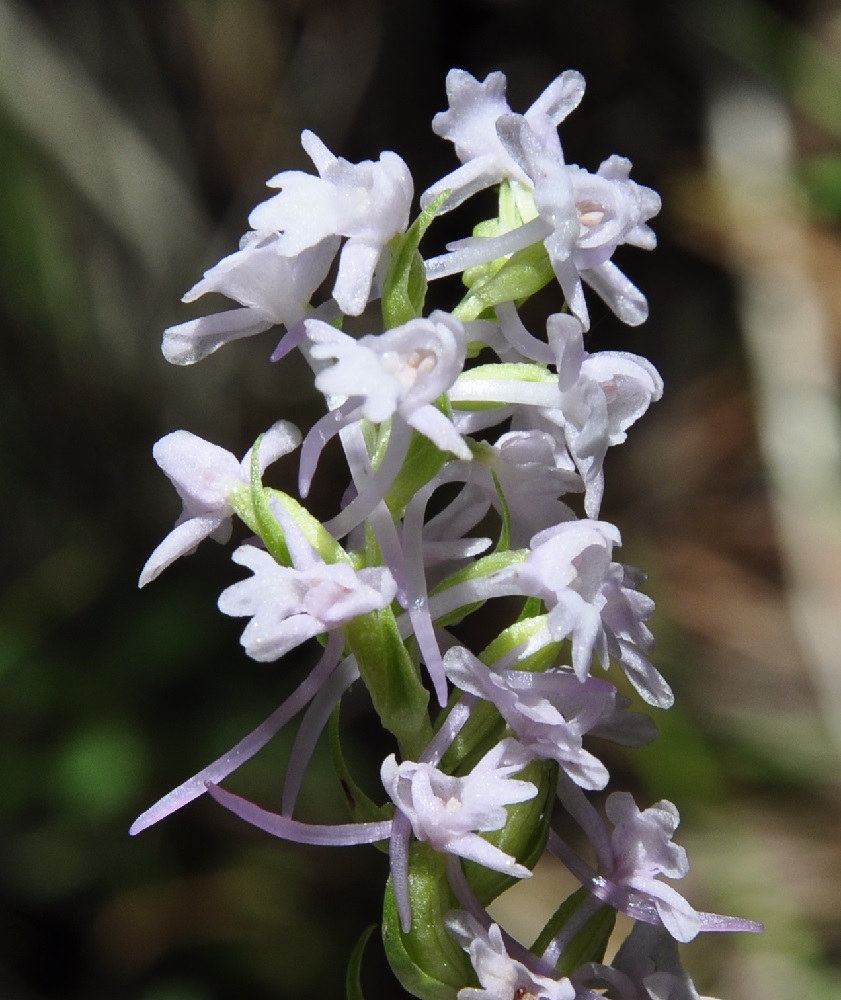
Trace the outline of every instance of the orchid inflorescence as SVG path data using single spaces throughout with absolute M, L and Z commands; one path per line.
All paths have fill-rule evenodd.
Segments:
M 409 993 L 434 1000 L 609 997 L 625 1000 L 698 998 L 676 949 L 702 931 L 758 931 L 753 921 L 696 911 L 668 882 L 688 873 L 686 852 L 672 841 L 680 816 L 668 800 L 640 809 L 627 791 L 608 794 L 603 816 L 587 793 L 605 789 L 611 775 L 588 741 L 591 735 L 635 748 L 653 740 L 656 726 L 609 678 L 617 668 L 642 701 L 659 710 L 672 706 L 672 690 L 651 662 L 653 601 L 642 592 L 643 573 L 615 559 L 619 529 L 600 518 L 606 453 L 662 393 L 662 379 L 648 360 L 625 351 L 586 352 L 587 286 L 627 325 L 647 319 L 647 300 L 611 260 L 618 245 L 654 248 L 649 221 L 661 208 L 657 193 L 630 180 L 630 161 L 612 155 L 593 173 L 565 161 L 557 128 L 584 96 L 584 80 L 575 70 L 560 74 L 522 116 L 509 110 L 501 72 L 479 81 L 460 69 L 447 77 L 448 109 L 433 118 L 433 131 L 453 144 L 461 165 L 420 195 L 421 214 L 410 224 L 413 184 L 409 169 L 394 151 L 355 165 L 336 156 L 310 131 L 301 139 L 318 175 L 288 170 L 267 182 L 279 192 L 253 210 L 239 249 L 210 269 L 184 300 L 219 291 L 239 306 L 167 329 L 162 351 L 175 364 L 192 364 L 236 339 L 284 327 L 273 362 L 298 349 L 312 369 L 327 410 L 306 434 L 282 420 L 261 436 L 242 460 L 184 430 L 159 440 L 153 455 L 182 498 L 184 512 L 142 569 L 141 586 L 208 537 L 227 542 L 236 517 L 254 534 L 232 556 L 250 575 L 221 592 L 220 611 L 249 619 L 241 638 L 248 657 L 270 663 L 311 638 L 321 642 L 321 657 L 300 685 L 258 728 L 143 814 L 131 829 L 136 834 L 204 793 L 261 830 L 287 840 L 330 846 L 388 842 L 391 872 L 385 894 L 383 937 L 390 964 Z M 379 806 L 353 781 L 335 738 L 334 756 L 351 815 L 348 824 L 321 827 L 293 818 L 295 803 L 314 747 L 352 685 L 361 681 L 395 746 L 379 773 L 387 802 Z M 581 882 L 529 949 L 495 924 L 485 907 L 531 870 L 547 849 Z M 351 484 L 332 518 L 322 524 L 296 497 L 262 484 L 267 466 L 300 447 L 298 493 L 306 499 L 326 445 L 337 436 L 347 462 Z M 219 783 L 303 712 L 287 773 L 279 814 L 223 790 Z M 433 221 L 489 187 L 498 191 L 498 213 L 436 257 L 423 259 L 418 245 Z M 462 645 L 460 623 L 498 597 L 504 627 L 478 654 Z M 527 328 L 518 312 L 524 302 L 556 279 L 566 306 L 547 318 L 545 336 Z M 428 281 L 461 274 L 461 298 L 452 310 L 423 313 Z M 579 826 L 590 848 L 584 857 L 551 827 L 556 804 Z M 633 929 L 608 965 L 604 956 L 618 910 L 634 918 Z

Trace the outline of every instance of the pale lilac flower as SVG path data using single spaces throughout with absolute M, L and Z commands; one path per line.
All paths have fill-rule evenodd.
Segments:
M 138 582 L 141 587 L 154 579 L 177 558 L 191 553 L 204 538 L 211 537 L 220 542 L 226 542 L 231 534 L 234 509 L 232 502 L 237 494 L 249 488 L 251 468 L 251 449 L 240 462 L 231 453 L 189 432 L 181 430 L 170 433 L 158 441 L 152 451 L 157 463 L 174 485 L 182 501 L 183 510 L 173 529 L 154 551 L 143 568 Z M 300 433 L 290 422 L 278 421 L 262 438 L 259 459 L 261 473 L 274 461 L 290 452 L 300 444 Z
M 449 211 L 477 192 L 505 180 L 514 180 L 530 186 L 530 179 L 500 140 L 496 127 L 497 121 L 511 110 L 505 97 L 506 79 L 502 72 L 492 72 L 481 83 L 464 70 L 454 69 L 448 73 L 446 84 L 449 110 L 435 114 L 432 129 L 443 138 L 453 142 L 456 153 L 463 165 L 437 182 L 421 196 L 421 206 L 425 207 L 446 190 L 452 191 L 442 210 Z M 525 119 L 539 128 L 556 128 L 580 102 L 584 92 L 584 79 L 575 71 L 567 71 L 556 78 L 526 112 Z
M 645 359 L 627 352 L 608 351 L 590 354 L 584 349 L 581 323 L 573 316 L 557 313 L 547 320 L 547 343 L 536 339 L 525 329 L 512 306 L 504 304 L 499 307 L 500 330 L 507 347 L 538 364 L 504 366 L 498 376 L 490 364 L 461 373 L 448 395 L 456 407 L 455 424 L 462 433 L 473 433 L 512 418 L 513 431 L 541 431 L 551 436 L 555 443 L 552 465 L 560 469 L 579 472 L 585 484 L 585 509 L 590 518 L 598 515 L 604 488 L 603 462 L 608 448 L 625 441 L 628 428 L 662 395 L 663 381 L 654 367 Z M 558 372 L 555 376 L 545 366 L 550 361 Z
M 293 562 L 293 567 L 282 566 L 265 550 L 246 544 L 237 549 L 232 557 L 235 562 L 252 570 L 253 576 L 229 587 L 220 595 L 218 606 L 223 613 L 233 616 L 250 616 L 251 620 L 243 632 L 241 642 L 249 656 L 261 662 L 273 661 L 309 638 L 343 626 L 356 617 L 388 606 L 395 597 L 396 585 L 389 571 L 381 566 L 356 571 L 347 563 L 326 564 L 306 539 L 290 516 L 284 512 L 278 502 L 273 508 L 282 526 Z
M 699 916 L 689 903 L 672 888 L 658 879 L 661 874 L 671 878 L 681 878 L 687 874 L 689 866 L 685 850 L 671 841 L 679 822 L 679 812 L 672 803 L 664 800 L 641 812 L 628 792 L 616 792 L 607 797 L 606 814 L 615 827 L 610 839 L 614 865 L 605 875 L 619 886 L 635 890 L 645 895 L 653 902 L 666 929 L 679 941 L 686 942 L 695 937 L 702 926 Z
M 163 334 L 162 353 L 170 363 L 181 365 L 193 364 L 217 350 L 226 343 L 263 332 L 275 325 L 292 326 L 305 316 L 312 296 L 326 276 L 338 246 L 338 238 L 327 238 L 293 256 L 284 255 L 278 238 L 271 236 L 262 240 L 254 233 L 248 233 L 244 239 L 242 248 L 219 262 L 182 298 L 189 303 L 210 292 L 219 292 L 239 303 L 242 307 L 208 315 L 168 328 Z
M 500 928 L 495 922 L 486 929 L 475 917 L 464 911 L 455 911 L 446 917 L 446 926 L 468 954 L 481 988 L 463 987 L 457 994 L 458 1000 L 532 1000 L 574 1000 L 576 990 L 568 978 L 555 979 L 535 973 L 526 966 L 508 955 Z
M 507 505 L 511 528 L 510 544 L 512 548 L 523 548 L 536 533 L 552 525 L 576 518 L 571 508 L 558 498 L 562 495 L 581 492 L 584 487 L 577 472 L 557 468 L 554 463 L 554 442 L 550 435 L 539 431 L 507 432 L 500 436 L 494 445 L 483 444 L 477 448 L 473 462 L 462 471 L 466 485 L 455 500 L 423 526 L 424 560 L 428 551 L 446 552 L 446 546 L 461 538 L 483 518 L 492 506 L 501 512 L 500 489 Z
M 657 877 L 682 878 L 690 869 L 685 850 L 671 841 L 679 822 L 679 813 L 672 803 L 664 800 L 643 811 L 639 810 L 630 793 L 614 792 L 606 800 L 606 814 L 615 827 L 611 833 L 579 789 L 564 783 L 562 775 L 557 789 L 563 803 L 585 830 L 597 853 L 599 868 L 598 875 L 551 830 L 548 846 L 599 899 L 645 922 L 663 927 L 677 940 L 684 943 L 691 940 L 702 930 L 758 930 L 760 926 L 735 918 L 699 913 L 673 888 Z
M 589 329 L 589 317 L 581 281 L 587 282 L 623 322 L 634 326 L 643 323 L 649 314 L 645 296 L 610 261 L 617 246 L 626 243 L 645 249 L 653 249 L 657 239 L 646 222 L 660 211 L 661 201 L 657 193 L 628 179 L 632 163 L 624 157 L 610 156 L 595 175 L 577 166 L 564 164 L 560 143 L 554 130 L 535 129 L 534 123 L 520 116 L 511 115 L 499 120 L 497 126 L 502 142 L 534 184 L 534 203 L 540 218 L 550 231 L 543 241 L 572 313 Z
M 617 246 L 625 242 L 648 250 L 655 245 L 654 233 L 645 223 L 660 210 L 658 194 L 629 180 L 630 162 L 621 157 L 609 157 L 595 175 L 565 162 L 557 133 L 539 120 L 531 122 L 521 116 L 505 115 L 496 122 L 498 136 L 529 181 L 527 186 L 513 180 L 511 189 L 522 224 L 493 236 L 475 236 L 448 244 L 448 253 L 426 261 L 427 277 L 439 278 L 488 263 L 542 242 L 566 297 L 571 312 L 589 330 L 589 317 L 581 280 L 589 284 L 623 322 L 635 326 L 644 322 L 648 314 L 647 300 L 610 259 Z
M 560 394 L 558 404 L 541 407 L 521 407 L 514 417 L 513 426 L 518 429 L 540 429 L 552 434 L 558 444 L 554 462 L 561 468 L 574 467 L 581 475 L 586 486 L 585 507 L 589 516 L 597 516 L 604 489 L 603 463 L 608 448 L 625 442 L 629 427 L 646 412 L 651 402 L 661 398 L 663 385 L 660 375 L 646 359 L 627 352 L 607 351 L 590 354 L 584 350 L 581 325 L 573 317 L 555 313 L 546 321 L 549 344 L 555 356 Z
M 423 425 L 429 406 L 450 388 L 462 370 L 465 357 L 465 337 L 463 325 L 447 313 L 436 311 L 427 319 L 416 319 L 378 335 L 369 335 L 356 340 L 322 321 L 312 320 L 307 322 L 307 333 L 312 343 L 311 355 L 318 360 L 335 359 L 335 363 L 321 370 L 316 378 L 316 387 L 325 394 L 358 399 L 360 415 L 378 424 L 397 413 L 413 426 Z M 454 441 L 457 455 L 469 459 L 469 452 L 460 440 Z M 430 424 L 431 433 L 435 433 L 434 424 Z
M 513 431 L 501 435 L 497 440 L 490 457 L 483 461 L 496 476 L 505 499 L 511 521 L 511 548 L 523 547 L 531 537 L 547 527 L 574 519 L 573 511 L 558 497 L 566 494 L 581 492 L 583 484 L 577 472 L 557 467 L 553 461 L 552 440 L 550 436 L 539 431 Z M 499 507 L 499 499 L 495 489 L 487 491 L 494 506 Z
M 260 234 L 277 233 L 279 252 L 291 258 L 337 235 L 347 238 L 342 250 L 333 296 L 346 315 L 360 315 L 369 301 L 374 274 L 386 244 L 407 227 L 413 190 L 411 175 L 402 159 L 393 152 L 385 151 L 377 162 L 367 161 L 354 164 L 334 155 L 313 132 L 303 131 L 301 142 L 318 171 L 318 177 L 298 171 L 282 172 L 269 180 L 268 186 L 280 188 L 280 193 L 257 206 L 249 216 L 249 224 Z
M 644 578 L 640 572 L 612 560 L 612 546 L 620 544 L 618 529 L 606 522 L 580 520 L 561 523 L 532 537 L 530 553 L 500 570 L 458 583 L 440 591 L 429 600 L 426 614 L 432 621 L 454 613 L 457 609 L 495 597 L 514 595 L 541 598 L 547 609 L 546 626 L 529 638 L 527 649 L 517 654 L 530 655 L 550 643 L 570 639 L 572 668 L 581 682 L 588 676 L 594 657 L 607 670 L 610 656 L 617 661 L 644 701 L 665 709 L 673 703 L 672 691 L 647 657 L 654 640 L 645 623 L 655 607 L 650 598 L 636 590 Z
M 512 114 L 505 99 L 505 77 L 500 73 L 491 74 L 482 84 L 463 71 L 452 70 L 446 86 L 451 108 L 435 117 L 433 129 L 454 144 L 463 165 L 427 190 L 420 201 L 425 206 L 445 191 L 452 191 L 442 210 L 450 210 L 481 189 L 508 180 L 523 225 L 493 237 L 473 237 L 449 245 L 450 253 L 426 262 L 429 277 L 439 277 L 495 260 L 542 240 L 573 315 L 589 330 L 589 317 L 581 280 L 587 282 L 625 324 L 638 325 L 646 319 L 649 309 L 644 296 L 610 260 L 617 246 L 626 243 L 650 250 L 657 240 L 646 222 L 660 211 L 660 198 L 653 190 L 630 181 L 630 161 L 614 155 L 603 162 L 596 174 L 566 164 L 556 126 L 580 103 L 584 87 L 582 77 L 572 70 L 558 77 L 524 115 Z
M 471 460 L 472 453 L 453 424 L 434 404 L 453 384 L 461 372 L 465 361 L 466 339 L 462 323 L 447 313 L 436 311 L 427 319 L 415 319 L 378 335 L 368 335 L 356 340 L 321 320 L 311 319 L 306 322 L 307 335 L 311 343 L 310 354 L 315 361 L 335 361 L 318 371 L 315 382 L 317 389 L 333 399 L 344 400 L 314 425 L 303 444 L 300 480 L 301 492 L 305 497 L 321 451 L 328 441 L 346 426 L 364 418 L 377 424 L 391 418 L 431 439 L 440 449 L 451 452 L 463 460 Z M 388 480 L 377 490 L 369 490 L 365 511 L 355 523 L 361 523 L 391 484 Z M 380 480 L 393 465 L 396 476 L 404 457 L 392 449 L 392 456 L 380 466 Z M 401 441 L 408 449 L 409 435 L 398 434 L 396 426 L 392 431 L 393 441 Z M 342 535 L 350 530 L 355 524 L 342 527 Z
M 382 763 L 381 774 L 383 785 L 400 812 L 410 821 L 415 837 L 441 852 L 450 853 L 512 876 L 522 878 L 531 876 L 530 870 L 478 834 L 502 829 L 509 817 L 505 806 L 529 800 L 537 794 L 537 787 L 531 782 L 513 779 L 511 775 L 521 770 L 532 759 L 514 740 L 504 740 L 491 749 L 465 778 L 450 776 L 428 763 L 405 761 L 398 765 L 393 754 Z
M 537 758 L 555 760 L 578 786 L 588 789 L 601 789 L 608 783 L 609 773 L 599 760 L 583 748 L 583 736 L 591 734 L 633 746 L 641 746 L 651 741 L 657 734 L 652 721 L 646 715 L 626 712 L 627 699 L 622 699 L 612 684 L 590 677 L 581 682 L 569 670 L 551 669 L 541 673 L 488 668 L 464 647 L 453 647 L 443 656 L 447 675 L 459 689 L 492 702 L 513 731 L 521 745 Z
M 642 922 L 665 929 L 678 941 L 689 942 L 700 932 L 762 932 L 762 925 L 742 918 L 697 911 L 671 887 L 657 877 L 681 878 L 689 869 L 685 851 L 670 841 L 679 822 L 678 810 L 670 802 L 662 801 L 643 811 L 639 810 L 630 794 L 623 792 L 614 793 L 607 798 L 606 811 L 615 828 L 611 831 L 583 792 L 561 771 L 557 787 L 558 796 L 568 814 L 581 826 L 595 853 L 598 867 L 596 871 L 550 829 L 548 847 L 596 898 Z M 556 950 L 551 942 L 546 954 Z M 562 928 L 558 938 L 566 936 Z
M 574 977 L 576 983 L 595 989 L 609 987 L 620 1000 L 715 1000 L 715 998 L 699 996 L 694 984 L 681 964 L 677 942 L 659 927 L 638 921 L 615 955 L 611 966 L 591 962 L 577 970 Z
M 531 550 L 525 562 L 512 567 L 501 575 L 515 576 L 525 594 L 542 598 L 549 610 L 548 628 L 554 642 L 570 637 L 572 648 L 572 666 L 580 681 L 587 677 L 594 657 L 607 669 L 610 656 L 617 660 L 636 689 L 649 704 L 665 708 L 672 704 L 673 696 L 666 682 L 646 656 L 653 646 L 653 638 L 645 622 L 654 610 L 654 602 L 636 589 L 643 578 L 639 572 L 612 560 L 613 547 L 622 543 L 618 530 L 608 522 L 583 520 L 559 524 L 536 535 L 531 542 Z
M 602 162 L 595 174 L 573 165 L 569 166 L 580 229 L 572 257 L 573 262 L 580 271 L 588 271 L 598 267 L 610 258 L 619 245 L 628 244 L 647 250 L 656 248 L 656 235 L 646 223 L 661 210 L 661 198 L 651 189 L 630 180 L 631 161 L 624 157 L 613 155 Z
M 524 593 L 541 598 L 549 610 L 549 629 L 555 642 L 571 636 L 572 648 L 572 666 L 580 681 L 587 676 L 595 655 L 605 667 L 608 661 L 607 637 L 601 618 L 603 605 L 602 584 L 612 564 L 612 546 L 622 544 L 618 529 L 607 522 L 580 520 L 561 524 L 540 533 L 531 540 L 531 550 L 525 562 L 507 571 L 517 576 Z
M 553 266 L 568 302 L 584 302 L 581 280 L 590 286 L 623 322 L 635 326 L 643 323 L 649 314 L 646 299 L 610 259 L 618 245 L 627 244 L 651 251 L 656 245 L 656 236 L 646 222 L 660 212 L 661 200 L 656 192 L 629 179 L 631 164 L 627 158 L 613 155 L 601 164 L 596 174 L 571 166 L 573 192 L 580 229 L 580 233 L 568 260 L 553 259 Z M 578 310 L 572 309 L 586 326 L 590 326 L 585 303 Z

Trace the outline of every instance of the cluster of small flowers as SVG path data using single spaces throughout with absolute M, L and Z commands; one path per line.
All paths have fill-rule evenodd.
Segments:
M 680 817 L 667 800 L 641 810 L 626 791 L 608 795 L 603 817 L 586 793 L 606 788 L 609 772 L 584 741 L 589 735 L 636 747 L 654 739 L 654 723 L 593 668 L 620 669 L 643 702 L 663 710 L 672 704 L 671 690 L 650 661 L 652 600 L 640 591 L 642 572 L 614 559 L 620 531 L 600 518 L 605 454 L 663 391 L 660 376 L 648 361 L 629 352 L 586 352 L 587 284 L 625 324 L 637 325 L 647 318 L 646 299 L 611 260 L 621 243 L 651 250 L 656 240 L 647 222 L 661 207 L 657 194 L 629 179 L 630 162 L 612 155 L 593 173 L 565 162 L 557 128 L 583 97 L 584 81 L 574 70 L 559 75 L 522 116 L 509 110 L 501 72 L 480 80 L 454 69 L 447 78 L 448 109 L 433 118 L 433 131 L 453 144 L 461 165 L 421 195 L 421 212 L 410 226 L 413 179 L 395 152 L 355 165 L 335 156 L 309 131 L 301 140 L 319 175 L 285 171 L 267 182 L 279 192 L 253 210 L 240 249 L 210 269 L 184 300 L 219 291 L 240 305 L 166 330 L 162 351 L 175 364 L 192 364 L 233 340 L 283 326 L 274 362 L 297 348 L 309 363 L 327 411 L 304 436 L 285 420 L 271 426 L 242 460 L 184 430 L 169 434 L 155 445 L 154 457 L 181 497 L 184 512 L 142 570 L 142 586 L 207 537 L 227 542 L 236 516 L 255 534 L 232 557 L 252 574 L 221 593 L 220 611 L 249 619 L 241 641 L 250 658 L 272 662 L 308 639 L 322 637 L 323 655 L 293 694 L 239 744 L 142 814 L 131 830 L 137 833 L 203 793 L 278 838 L 337 846 L 389 840 L 391 869 L 382 925 L 387 954 L 401 983 L 416 996 L 503 1000 L 608 996 L 626 1000 L 698 998 L 676 951 L 700 931 L 759 930 L 752 921 L 699 912 L 659 876 L 681 878 L 689 868 L 684 850 L 671 841 Z M 360 678 L 397 750 L 381 766 L 386 805 L 378 805 L 360 789 L 336 754 L 353 822 L 325 828 L 292 818 L 311 750 L 347 689 Z M 517 879 L 526 878 L 547 849 L 569 868 L 583 888 L 563 902 L 531 950 L 509 937 L 488 915 L 486 904 Z M 352 482 L 332 520 L 318 522 L 297 499 L 261 482 L 267 466 L 300 446 L 298 493 L 306 499 L 325 444 L 338 435 Z M 279 813 L 268 812 L 218 786 L 301 711 Z M 491 186 L 498 190 L 498 214 L 438 257 L 423 260 L 418 245 L 433 220 Z M 460 643 L 459 623 L 486 602 L 502 597 L 517 611 L 479 656 Z M 528 330 L 517 312 L 523 301 L 557 278 L 567 307 L 547 318 L 545 338 Z M 458 273 L 467 289 L 451 312 L 423 313 L 427 281 Z M 585 859 L 550 827 L 555 799 L 583 831 L 592 855 Z M 609 966 L 603 960 L 617 910 L 637 921 Z M 560 498 L 582 493 L 583 517 Z M 446 485 L 450 499 L 428 511 L 434 494 Z M 431 692 L 441 709 L 433 720 L 429 708 Z

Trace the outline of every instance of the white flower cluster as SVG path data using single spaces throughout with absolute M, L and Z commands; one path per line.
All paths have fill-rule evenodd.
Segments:
M 249 618 L 241 642 L 252 659 L 274 662 L 308 639 L 322 637 L 322 658 L 289 699 L 238 745 L 148 810 L 132 828 L 135 833 L 204 793 L 276 836 L 310 843 L 355 844 L 390 839 L 391 870 L 384 941 L 400 981 L 419 995 L 443 996 L 442 981 L 459 1000 L 592 996 L 591 987 L 625 999 L 696 995 L 666 938 L 688 941 L 701 930 L 757 930 L 752 922 L 700 913 L 659 877 L 680 878 L 689 870 L 684 850 L 670 841 L 680 818 L 669 801 L 641 811 L 628 793 L 614 792 L 607 800 L 608 827 L 585 793 L 607 787 L 610 776 L 590 737 L 637 747 L 653 740 L 655 728 L 602 672 L 618 667 L 644 702 L 661 709 L 671 706 L 672 692 L 651 661 L 653 602 L 641 591 L 644 575 L 614 558 L 622 539 L 616 527 L 600 518 L 606 454 L 662 393 L 661 377 L 648 361 L 629 352 L 586 352 L 586 284 L 628 325 L 645 321 L 647 300 L 611 260 L 621 244 L 652 250 L 656 238 L 647 223 L 661 207 L 655 192 L 630 180 L 630 162 L 614 154 L 593 173 L 565 161 L 557 128 L 582 100 L 585 82 L 574 70 L 560 75 L 522 116 L 510 111 L 501 72 L 480 80 L 456 69 L 447 76 L 448 109 L 435 116 L 432 130 L 452 143 L 461 165 L 420 195 L 421 215 L 410 225 L 413 184 L 407 167 L 393 151 L 356 165 L 337 157 L 310 131 L 301 138 L 318 176 L 291 170 L 268 181 L 279 192 L 253 210 L 239 250 L 210 269 L 185 299 L 220 291 L 239 305 L 165 331 L 163 353 L 175 364 L 192 364 L 234 340 L 280 326 L 286 329 L 272 360 L 299 348 L 324 399 L 324 415 L 303 435 L 285 420 L 275 424 L 242 460 L 183 430 L 158 442 L 153 455 L 182 498 L 183 514 L 143 568 L 141 586 L 207 537 L 227 542 L 235 516 L 254 533 L 232 555 L 252 575 L 227 587 L 218 601 L 222 613 Z M 347 688 L 360 678 L 396 748 L 381 768 L 385 807 L 353 793 L 356 822 L 332 829 L 300 822 L 291 815 L 313 746 Z M 587 889 L 566 902 L 537 954 L 504 936 L 483 907 L 513 879 L 528 877 L 546 843 Z M 216 786 L 302 710 L 280 814 L 271 814 Z M 351 481 L 331 520 L 319 523 L 296 498 L 261 483 L 267 465 L 299 448 L 298 493 L 306 499 L 325 447 L 338 437 Z M 418 243 L 437 217 L 495 186 L 500 212 L 438 256 L 423 260 Z M 503 597 L 519 608 L 482 652 L 465 648 L 459 626 L 476 608 Z M 639 922 L 610 968 L 595 933 L 586 951 L 578 932 L 620 909 Z M 540 331 L 525 328 L 518 306 L 555 277 L 559 308 Z M 450 311 L 423 312 L 427 281 L 461 273 L 466 292 Z M 580 856 L 549 828 L 555 796 L 589 839 L 593 861 Z M 445 916 L 456 900 L 446 936 L 413 923 L 414 906 Z M 453 979 L 455 941 L 468 953 L 460 984 Z M 449 500 L 430 515 L 434 493 L 447 487 Z M 430 687 L 442 710 L 430 717 Z

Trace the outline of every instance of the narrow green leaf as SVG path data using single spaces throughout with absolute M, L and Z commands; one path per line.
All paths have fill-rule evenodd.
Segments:
M 347 1000 L 365 1000 L 361 984 L 361 966 L 365 948 L 377 924 L 372 924 L 364 930 L 354 947 L 348 962 L 346 977 L 346 994 Z

